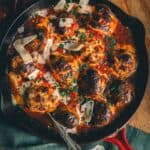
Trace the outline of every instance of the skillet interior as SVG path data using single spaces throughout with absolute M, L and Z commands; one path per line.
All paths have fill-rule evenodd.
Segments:
M 83 143 L 98 140 L 107 136 L 111 134 L 121 127 L 126 123 L 136 110 L 140 104 L 141 101 L 144 94 L 145 89 L 147 81 L 148 73 L 148 63 L 147 52 L 145 46 L 145 33 L 144 28 L 140 21 L 135 18 L 131 17 L 126 14 L 121 10 L 110 2 L 109 2 L 105 0 L 101 0 L 101 3 L 106 5 L 110 7 L 112 11 L 124 25 L 129 27 L 131 30 L 137 51 L 138 59 L 138 66 L 136 74 L 134 79 L 135 83 L 135 94 L 136 92 L 135 98 L 127 108 L 110 124 L 102 128 L 98 129 L 94 129 L 85 134 L 81 134 L 77 136 L 73 135 L 73 138 L 77 141 L 81 143 Z M 55 4 L 59 1 L 52 2 L 54 1 L 42 0 L 34 4 L 22 13 L 13 23 L 8 30 L 8 31 L 5 36 L 0 47 L 0 62 L 1 70 L 4 71 L 0 73 L 1 81 L 1 90 L 3 94 L 3 97 L 7 103 L 7 104 L 12 102 L 10 102 L 11 99 L 9 95 L 10 95 L 9 86 L 7 83 L 7 76 L 6 78 L 7 66 L 7 58 L 6 53 L 10 41 L 13 37 L 17 29 L 28 17 L 31 13 L 39 8 L 44 8 L 48 6 L 49 5 Z M 7 117 L 11 122 L 13 121 L 15 126 L 16 125 L 26 128 L 29 131 L 39 135 L 49 140 L 50 141 L 61 141 L 61 138 L 54 132 L 56 131 L 51 131 L 47 132 L 48 130 L 43 126 L 39 124 L 34 120 L 26 116 L 26 114 L 19 109 L 20 108 L 14 107 L 12 108 L 10 103 L 10 107 L 8 107 L 8 111 L 4 111 L 6 112 L 5 114 Z M 89 2 L 92 4 L 96 4 L 100 1 L 96 0 L 93 0 Z M 2 88 L 6 83 L 8 87 Z M 14 119 L 9 119 L 13 117 Z

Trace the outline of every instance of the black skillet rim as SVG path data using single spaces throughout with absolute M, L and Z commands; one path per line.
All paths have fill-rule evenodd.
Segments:
M 81 134 L 77 136 L 73 135 L 72 137 L 78 142 L 81 143 L 85 143 L 98 140 L 103 138 L 115 132 L 123 126 L 131 117 L 137 109 L 139 106 L 141 102 L 144 95 L 145 90 L 148 78 L 148 58 L 147 51 L 145 45 L 145 32 L 143 24 L 137 19 L 131 16 L 129 16 L 125 13 L 119 8 L 110 2 L 105 0 L 97 1 L 99 0 L 91 0 L 90 3 L 95 5 L 99 3 L 104 4 L 109 7 L 112 11 L 119 19 L 124 25 L 128 26 L 131 30 L 137 51 L 138 59 L 138 65 L 137 72 L 134 79 L 135 83 L 136 90 L 136 94 L 135 98 L 129 106 L 110 124 L 102 128 L 95 130 L 91 131 L 88 133 Z M 20 125 L 21 126 L 29 131 L 34 133 L 43 137 L 49 141 L 53 141 L 62 142 L 61 138 L 59 136 L 56 132 L 49 131 L 39 124 L 34 120 L 32 120 L 25 115 L 20 109 L 16 108 L 15 109 L 13 113 L 17 113 L 15 114 L 7 114 L 7 117 L 15 115 L 14 116 L 16 117 L 15 125 L 19 123 L 22 119 L 21 119 L 23 116 L 24 120 Z M 8 30 L 3 39 L 0 48 L 0 53 L 5 56 L 5 52 L 1 50 L 6 49 L 6 45 L 5 42 L 8 36 L 12 37 L 11 36 L 14 30 L 14 28 L 17 29 L 21 24 L 17 23 L 22 21 L 29 16 L 28 15 L 29 13 L 36 9 L 44 7 L 43 8 L 47 5 L 50 5 L 58 3 L 57 2 L 45 0 L 41 0 L 41 1 L 35 3 L 28 8 L 17 17 Z M 2 57 L 2 63 L 3 61 L 2 67 L 4 70 L 6 69 L 7 59 L 6 57 Z M 27 123 L 28 127 L 25 127 L 24 123 Z M 12 121 L 11 117 L 8 120 Z M 2 74 L 5 75 L 5 72 Z M 31 129 L 36 128 L 33 130 Z

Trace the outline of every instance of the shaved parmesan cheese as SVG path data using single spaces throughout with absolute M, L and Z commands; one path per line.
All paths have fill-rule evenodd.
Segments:
M 41 64 L 45 64 L 45 59 L 44 61 L 43 56 L 36 51 L 32 52 L 33 61 L 38 63 Z
M 33 35 L 20 39 L 19 40 L 18 42 L 20 42 L 18 43 L 24 46 L 28 44 L 37 38 L 37 35 Z
M 73 9 L 74 5 L 74 3 L 68 3 L 68 7 L 66 11 L 69 12 Z
M 60 0 L 56 5 L 54 8 L 55 11 L 63 10 L 66 3 L 66 1 L 64 0 Z
M 59 27 L 71 27 L 73 23 L 73 19 L 71 18 L 60 18 L 59 25 Z
M 47 9 L 41 9 L 43 10 L 39 10 L 33 13 L 36 15 L 40 15 L 38 16 L 46 17 L 48 13 Z
M 81 115 L 81 121 L 87 124 L 91 121 L 93 112 L 94 104 L 94 102 L 90 100 L 81 105 L 80 113 Z
M 22 26 L 18 28 L 18 33 L 23 33 L 24 31 L 24 26 Z
M 35 35 L 27 37 L 26 37 L 22 39 L 17 39 L 13 44 L 14 47 L 18 53 L 19 53 L 23 60 L 25 64 L 27 64 L 33 62 L 33 60 L 30 54 L 25 48 L 24 46 L 34 40 L 37 36 Z
M 90 0 L 81 0 L 79 1 L 79 5 L 82 5 L 80 6 L 84 5 L 88 5 L 89 1 Z
M 36 79 L 40 71 L 37 69 L 35 69 L 32 73 L 28 75 L 29 80 L 33 80 Z
M 16 50 L 20 55 L 26 65 L 27 64 L 33 62 L 33 60 L 29 52 L 27 51 L 26 50 L 23 45 L 16 45 L 14 46 Z M 16 44 L 16 43 L 15 42 L 15 44 Z
M 81 44 L 74 40 L 69 40 L 71 41 L 65 41 L 63 42 L 64 48 L 65 49 L 69 51 L 80 51 L 84 46 L 85 45 Z
M 48 59 L 50 54 L 50 50 L 53 44 L 53 40 L 52 39 L 48 39 L 45 47 L 43 52 L 43 56 L 44 60 L 47 60 Z
M 89 5 L 82 5 L 81 8 L 80 7 L 78 12 L 81 14 L 91 14 L 93 11 L 93 7 Z
M 37 61 L 39 64 L 45 64 L 45 59 L 43 59 L 42 55 L 38 54 Z

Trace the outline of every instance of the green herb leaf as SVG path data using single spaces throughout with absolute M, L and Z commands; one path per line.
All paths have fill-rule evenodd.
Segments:
M 116 44 L 116 41 L 114 37 L 112 36 L 106 36 L 105 38 L 107 46 L 108 46 L 108 49 L 113 49 Z
M 62 18 L 62 21 L 65 22 L 67 20 L 64 18 Z
M 81 41 L 85 41 L 86 40 L 86 36 L 85 33 L 81 32 L 79 32 L 79 37 Z
M 67 5 L 69 4 L 65 4 L 64 7 L 65 10 L 67 10 L 69 6 Z
M 64 48 L 64 44 L 61 44 L 60 43 L 59 48 L 63 49 Z

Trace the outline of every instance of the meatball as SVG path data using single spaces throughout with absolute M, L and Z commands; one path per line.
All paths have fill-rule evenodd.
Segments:
M 100 77 L 96 71 L 92 69 L 87 69 L 80 73 L 78 81 L 79 91 L 80 94 L 87 95 L 92 95 L 98 93 L 100 90 Z
M 103 125 L 107 124 L 110 120 L 111 116 L 111 113 L 109 107 L 106 103 L 102 102 L 99 102 L 95 100 L 95 102 L 93 112 L 92 119 L 90 123 L 90 124 L 95 125 Z
M 119 103 L 123 104 L 123 105 L 128 103 L 131 102 L 132 98 L 133 100 L 134 94 L 134 88 L 132 84 L 133 83 L 128 82 L 130 81 L 125 81 L 113 80 L 112 82 L 111 80 L 109 84 L 108 82 L 108 85 L 104 92 L 105 95 L 109 103 L 113 104 L 114 105 L 119 104 Z
M 78 66 L 76 61 L 71 58 L 73 57 L 66 57 L 54 55 L 51 55 L 50 57 L 50 61 L 48 63 L 49 68 L 50 66 L 50 70 L 52 73 L 57 82 L 59 82 L 61 87 L 64 88 L 65 88 L 71 84 L 72 83 L 72 79 L 76 79 L 77 77 Z
M 26 88 L 24 93 L 23 98 L 25 102 L 25 105 L 28 110 L 32 112 L 41 112 L 39 113 L 51 112 L 55 110 L 59 104 L 59 100 L 57 96 L 53 94 L 55 93 L 55 87 L 49 86 L 45 81 L 39 80 L 38 81 L 34 81 L 30 83 L 32 84 L 27 88 Z
M 91 15 L 89 14 L 80 14 L 77 19 L 78 19 L 78 22 L 81 27 L 85 27 L 86 26 L 90 23 L 91 17 Z
M 109 30 L 109 24 L 111 20 L 110 11 L 110 9 L 106 7 L 102 6 L 104 5 L 99 5 L 101 6 L 98 6 L 96 12 L 94 13 L 90 22 L 90 25 L 95 28 L 97 28 L 107 31 Z
M 72 128 L 78 125 L 78 121 L 76 117 L 71 113 L 70 112 L 58 109 L 59 110 L 57 110 L 54 112 L 53 113 L 54 118 L 57 120 L 66 127 L 71 128 Z
M 114 50 L 114 62 L 113 67 L 116 72 L 117 76 L 117 78 L 122 79 L 128 78 L 130 76 L 135 72 L 136 68 L 136 57 L 134 53 L 128 52 L 128 50 L 120 49 L 118 50 Z

